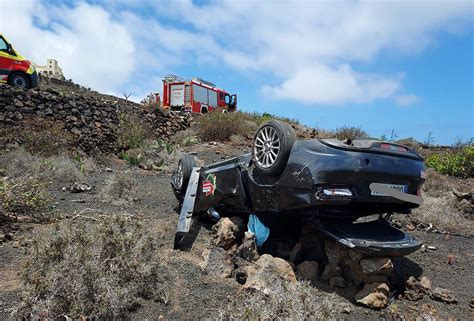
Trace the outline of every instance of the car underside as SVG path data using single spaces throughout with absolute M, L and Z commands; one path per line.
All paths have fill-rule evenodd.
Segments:
M 344 142 L 334 139 L 296 140 L 291 126 L 278 122 L 272 121 L 261 126 L 254 137 L 254 147 L 251 153 L 206 166 L 197 167 L 192 157 L 188 155 L 182 159 L 172 177 L 173 191 L 182 204 L 177 236 L 182 236 L 189 232 L 192 217 L 204 213 L 210 213 L 215 216 L 246 215 L 255 214 L 269 226 L 281 225 L 282 217 L 294 217 L 295 221 L 303 219 L 313 222 L 321 232 L 347 246 L 363 252 L 378 254 L 405 255 L 419 248 L 421 244 L 403 232 L 393 227 L 383 218 L 394 213 L 406 214 L 423 202 L 418 193 L 424 181 L 424 161 L 417 153 L 405 146 L 372 139 L 349 140 Z M 354 223 L 358 218 L 380 213 L 381 219 L 368 223 Z

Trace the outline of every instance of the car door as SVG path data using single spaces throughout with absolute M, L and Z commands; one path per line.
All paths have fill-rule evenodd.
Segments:
M 8 44 L 3 37 L 4 36 L 0 36 L 0 83 L 4 83 L 6 82 L 11 71 L 13 67 L 13 64 L 14 60 L 12 55 L 8 52 L 8 48 L 9 48 Z

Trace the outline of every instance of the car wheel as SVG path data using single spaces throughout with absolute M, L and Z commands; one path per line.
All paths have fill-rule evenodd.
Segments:
M 12 86 L 21 87 L 19 88 L 28 89 L 30 86 L 30 82 L 27 76 L 21 73 L 14 73 L 9 77 L 9 81 Z
M 184 196 L 186 192 L 187 187 L 192 171 L 193 167 L 197 166 L 193 157 L 189 155 L 185 155 L 185 156 L 181 158 L 178 164 L 178 168 L 176 174 L 176 182 L 175 186 L 178 191 Z
M 284 170 L 292 147 L 296 139 L 295 133 L 292 127 L 288 124 L 273 120 L 265 123 L 258 128 L 253 140 L 253 147 L 252 151 L 255 167 L 258 172 L 269 175 L 278 175 Z

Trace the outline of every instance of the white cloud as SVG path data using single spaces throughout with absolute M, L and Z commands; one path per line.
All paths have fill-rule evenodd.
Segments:
M 417 102 L 414 97 L 406 97 L 399 92 L 404 79 L 397 74 L 385 74 L 377 71 L 371 63 L 382 58 L 388 51 L 392 55 L 416 55 L 435 43 L 440 33 L 458 33 L 472 26 L 473 10 L 472 1 L 422 1 L 385 1 L 381 2 L 353 1 L 342 2 L 310 1 L 267 2 L 257 1 L 214 0 L 200 6 L 191 0 L 164 1 L 146 0 L 138 2 L 130 0 L 94 0 L 94 6 L 78 0 L 74 7 L 61 6 L 49 12 L 44 0 L 0 0 L 1 12 L 9 12 L 0 19 L 0 29 L 8 35 L 21 52 L 40 63 L 53 54 L 59 59 L 68 77 L 98 89 L 119 90 L 125 87 L 137 95 L 142 95 L 161 86 L 158 75 L 170 72 L 177 66 L 197 64 L 223 64 L 249 76 L 271 75 L 261 90 L 262 94 L 279 99 L 286 99 L 312 104 L 366 103 L 379 99 L 393 99 L 401 105 Z
M 135 47 L 132 37 L 125 27 L 112 19 L 111 15 L 101 7 L 80 2 L 73 7 L 62 6 L 48 7 L 39 1 L 23 0 L 0 0 L 1 15 L 0 28 L 22 55 L 40 65 L 45 64 L 47 58 L 54 58 L 58 60 L 67 78 L 71 78 L 81 84 L 100 90 L 110 92 L 117 89 L 123 83 L 128 80 L 134 68 L 134 59 Z
M 190 0 L 181 0 L 170 3 L 152 2 L 158 12 L 164 12 L 175 19 L 192 25 L 198 33 L 211 35 L 225 44 L 221 53 L 225 63 L 244 72 L 262 71 L 273 74 L 275 79 L 281 79 L 281 84 L 274 85 L 274 80 L 262 87 L 261 93 L 277 98 L 288 99 L 308 103 L 336 104 L 353 102 L 362 103 L 395 96 L 402 85 L 402 76 L 378 74 L 372 70 L 370 63 L 389 51 L 394 55 L 417 55 L 429 46 L 436 44 L 436 37 L 443 32 L 462 32 L 466 25 L 472 25 L 473 9 L 471 1 L 398 1 L 370 2 L 364 1 L 332 2 L 317 2 L 297 1 L 268 3 L 259 1 L 237 1 L 227 0 L 198 6 Z M 360 68 L 372 71 L 355 70 L 352 66 L 359 62 L 363 63 Z
M 421 98 L 419 96 L 412 94 L 405 94 L 403 95 L 399 95 L 395 97 L 395 101 L 397 105 L 402 106 L 409 106 L 415 104 L 420 101 Z
M 324 65 L 315 65 L 296 73 L 290 77 L 280 85 L 272 87 L 265 85 L 262 89 L 265 96 L 269 97 L 294 100 L 305 103 L 328 104 L 336 104 L 352 102 L 359 103 L 365 103 L 377 99 L 386 98 L 394 94 L 399 89 L 399 79 L 395 78 L 383 78 L 376 75 L 360 74 L 353 71 L 349 65 L 341 65 L 335 68 L 330 68 Z

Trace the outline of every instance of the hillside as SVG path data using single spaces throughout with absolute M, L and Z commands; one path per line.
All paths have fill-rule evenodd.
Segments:
M 192 115 L 153 110 L 126 100 L 86 90 L 67 83 L 57 83 L 26 91 L 0 85 L 0 319 L 79 317 L 150 319 L 233 318 L 237 319 L 276 318 L 312 319 L 317 318 L 471 318 L 474 314 L 474 298 L 472 293 L 474 258 L 474 178 L 443 175 L 430 168 L 423 190 L 424 204 L 409 215 L 394 215 L 391 222 L 425 243 L 422 249 L 406 257 L 379 260 L 363 257 L 328 241 L 308 226 L 303 226 L 301 234 L 271 240 L 258 252 L 251 237 L 245 234 L 245 218 L 236 217 L 222 220 L 216 225 L 201 219 L 196 240 L 190 251 L 174 251 L 173 244 L 179 208 L 169 183 L 171 174 L 182 154 L 191 153 L 201 162 L 208 163 L 250 152 L 253 133 L 258 126 L 274 116 L 243 113 Z M 286 118 L 300 138 L 336 137 L 342 139 L 364 134 L 362 129 L 343 127 L 336 130 L 311 129 Z M 423 156 L 455 154 L 459 149 L 426 145 L 411 141 Z

